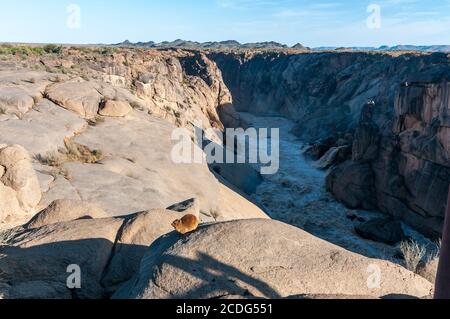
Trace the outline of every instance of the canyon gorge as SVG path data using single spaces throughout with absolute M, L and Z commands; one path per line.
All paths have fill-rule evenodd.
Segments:
M 385 298 L 399 296 L 426 298 L 431 297 L 436 265 L 422 262 L 417 271 L 406 269 L 400 249 L 401 242 L 413 239 L 435 254 L 435 241 L 441 239 L 450 180 L 450 62 L 449 54 L 420 52 L 309 51 L 301 49 L 206 49 L 62 46 L 57 49 L 7 46 L 0 50 L 0 298 L 261 298 L 275 298 L 321 296 Z M 254 164 L 176 164 L 171 160 L 172 132 L 177 127 L 192 129 L 197 125 L 222 131 L 227 128 L 280 128 L 280 171 L 273 175 L 261 176 Z M 171 223 L 189 212 L 201 221 L 200 229 L 184 237 L 172 231 Z M 68 289 L 66 283 L 68 265 L 80 265 L 83 276 L 81 289 Z M 374 288 L 366 283 L 374 264 L 383 274 L 383 283 Z

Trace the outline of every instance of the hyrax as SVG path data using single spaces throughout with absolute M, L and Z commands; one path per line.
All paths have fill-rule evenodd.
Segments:
M 195 231 L 198 227 L 199 226 L 199 222 L 198 218 L 194 215 L 190 214 L 188 214 L 178 220 L 175 220 L 172 224 L 172 225 L 175 229 L 175 230 L 184 235 L 185 234 Z

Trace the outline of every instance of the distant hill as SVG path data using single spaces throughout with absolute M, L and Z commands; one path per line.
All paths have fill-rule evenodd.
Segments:
M 259 49 L 263 48 L 270 49 L 281 49 L 290 48 L 287 45 L 272 41 L 268 42 L 264 42 L 246 43 L 242 44 L 237 41 L 233 40 L 222 41 L 216 42 L 204 42 L 202 43 L 194 41 L 189 41 L 179 39 L 169 42 L 167 41 L 156 43 L 152 41 L 146 42 L 141 42 L 133 43 L 127 40 L 121 43 L 115 44 L 113 45 L 116 46 L 141 47 L 146 48 L 192 48 L 215 49 L 225 49 L 252 48 Z M 297 48 L 305 48 L 299 44 Z
M 390 47 L 385 45 L 378 47 L 317 47 L 312 50 L 320 51 L 341 50 L 369 51 L 410 51 L 443 52 L 450 52 L 450 45 L 438 45 L 426 46 L 404 45 L 398 45 Z
M 134 43 L 127 40 L 121 43 L 114 44 L 114 46 L 140 47 L 145 48 L 169 48 L 214 49 L 237 49 L 241 48 L 254 49 L 284 49 L 289 48 L 303 50 L 328 51 L 335 50 L 375 51 L 418 51 L 441 52 L 450 52 L 450 45 L 415 46 L 413 45 L 398 45 L 390 47 L 385 45 L 378 47 L 335 47 L 327 46 L 312 48 L 313 49 L 303 46 L 300 42 L 291 47 L 284 44 L 272 41 L 265 42 L 245 43 L 242 44 L 235 40 L 204 42 L 198 42 L 178 39 L 174 41 L 166 41 L 158 43 L 152 41 L 146 42 L 138 42 Z

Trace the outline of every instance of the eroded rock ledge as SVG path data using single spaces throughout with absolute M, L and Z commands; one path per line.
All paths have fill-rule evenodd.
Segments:
M 116 298 L 222 298 L 228 296 L 239 296 L 245 298 L 280 298 L 303 295 L 314 295 L 365 296 L 372 298 L 395 295 L 420 298 L 429 296 L 432 291 L 432 284 L 400 266 L 384 261 L 363 257 L 321 240 L 295 227 L 267 219 L 252 219 L 221 223 L 205 224 L 195 232 L 186 236 L 172 231 L 171 222 L 186 213 L 160 209 L 113 218 L 95 218 L 100 211 L 85 203 L 72 201 L 55 203 L 41 213 L 39 227 L 33 222 L 0 234 L 0 298 L 49 298 L 64 299 L 79 298 L 86 299 L 115 297 Z M 67 267 L 74 264 L 80 266 L 82 285 L 80 289 L 68 289 L 67 284 Z M 378 269 L 383 273 L 381 286 L 372 287 L 368 283 L 368 269 Z M 76 220 L 66 220 L 68 210 L 81 212 Z

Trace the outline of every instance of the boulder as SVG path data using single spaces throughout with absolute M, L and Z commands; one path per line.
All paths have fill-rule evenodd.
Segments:
M 220 120 L 223 124 L 225 128 L 247 128 L 248 126 L 248 122 L 247 124 L 245 120 L 243 120 L 232 104 L 227 104 L 223 105 L 220 105 L 218 109 L 218 114 L 220 118 Z
M 22 212 L 22 210 L 16 196 L 17 194 L 12 188 L 4 186 L 0 181 L 0 222 L 1 222 L 5 221 L 8 216 L 12 213 L 16 213 L 18 214 Z
M 37 228 L 44 226 L 72 220 L 102 218 L 108 217 L 107 213 L 97 206 L 93 204 L 77 200 L 72 200 L 65 199 L 61 200 L 55 200 L 46 208 L 34 216 L 24 227 L 28 229 Z
M 333 168 L 326 178 L 326 184 L 327 190 L 333 194 L 336 198 L 350 208 L 356 208 L 373 209 L 377 206 L 374 185 L 374 176 L 370 165 L 358 162 L 348 161 Z
M 428 296 L 433 288 L 430 282 L 399 266 L 383 260 L 370 259 L 348 251 L 317 238 L 297 228 L 273 220 L 242 220 L 203 226 L 186 237 L 173 232 L 160 238 L 151 245 L 142 260 L 140 269 L 136 275 L 119 289 L 113 297 L 121 299 L 136 299 L 185 298 L 189 299 L 216 298 L 227 296 L 237 296 L 275 298 L 281 298 L 296 295 L 360 295 L 378 297 L 394 294 L 419 297 Z M 378 283 L 374 281 L 373 269 L 383 274 Z
M 27 151 L 22 146 L 16 145 L 12 145 L 0 149 L 0 165 L 2 173 L 0 177 L 0 222 L 8 215 L 12 215 L 31 212 L 38 204 L 41 198 L 41 191 L 38 179 L 32 166 L 30 158 Z
M 9 147 L 7 146 L 6 146 L 0 149 L 0 161 L 1 165 L 5 167 L 6 169 L 9 168 L 13 167 L 16 163 L 21 161 L 24 160 L 30 160 L 30 157 L 28 153 L 22 146 L 18 145 L 13 145 Z
M 391 245 L 393 245 L 403 240 L 405 237 L 402 226 L 400 221 L 396 221 L 389 218 L 378 218 L 363 223 L 355 227 L 357 234 L 363 238 L 385 243 Z
M 29 111 L 33 107 L 34 103 L 34 99 L 24 88 L 20 87 L 0 87 L 0 106 L 4 107 L 7 113 L 12 112 L 10 113 L 15 113 L 24 114 Z
M 103 116 L 114 117 L 123 117 L 130 113 L 132 110 L 132 108 L 128 102 L 124 101 L 107 100 L 101 107 L 99 111 L 99 114 Z
M 94 118 L 98 111 L 102 97 L 97 89 L 97 85 L 93 82 L 65 82 L 63 83 L 58 83 L 48 88 L 45 94 L 48 99 L 60 106 L 68 110 L 75 112 L 85 118 Z

